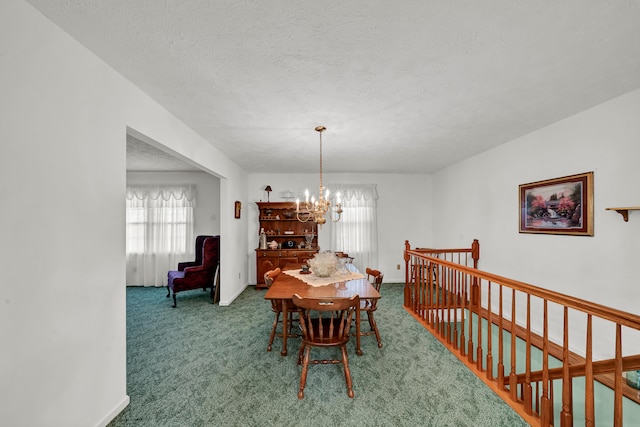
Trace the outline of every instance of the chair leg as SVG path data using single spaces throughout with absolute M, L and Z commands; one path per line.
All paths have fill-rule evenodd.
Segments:
M 168 285 L 167 286 L 167 293 L 166 298 L 169 298 L 170 296 L 170 289 Z
M 173 306 L 171 307 L 176 308 L 177 306 L 176 293 L 174 291 L 173 296 Z
M 310 354 L 311 348 L 310 346 L 305 346 L 304 351 L 304 358 L 302 370 L 298 395 L 298 399 L 304 399 L 304 390 L 306 383 L 307 376 L 310 358 Z
M 347 389 L 347 393 L 349 398 L 353 398 L 354 394 L 349 366 L 348 365 L 348 357 L 347 350 L 345 345 L 341 346 L 342 356 L 342 360 L 344 371 L 345 378 Z
M 377 341 L 379 349 L 380 348 L 384 347 L 383 346 L 377 326 L 373 313 L 374 312 L 368 312 L 367 314 L 368 320 L 372 330 L 374 331 Z
M 294 313 L 293 311 L 289 311 L 288 314 L 288 324 L 289 328 L 288 335 L 289 337 L 293 337 L 297 335 L 293 333 L 293 324 L 295 320 L 294 317 Z
M 269 342 L 267 348 L 268 352 L 272 350 L 272 345 L 275 337 L 277 326 L 279 319 L 280 313 L 279 311 L 275 313 L 275 318 L 270 335 Z

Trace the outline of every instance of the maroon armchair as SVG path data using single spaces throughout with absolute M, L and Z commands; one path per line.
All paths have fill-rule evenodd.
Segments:
M 214 275 L 219 263 L 219 240 L 220 236 L 205 236 L 202 243 L 201 258 L 202 262 L 201 265 L 189 266 L 185 266 L 181 272 L 180 267 L 180 263 L 177 270 L 168 272 L 168 282 L 167 287 L 168 291 L 167 298 L 173 293 L 173 307 L 177 307 L 176 294 L 179 292 L 201 288 L 206 291 L 207 288 L 211 288 L 212 299 L 214 295 Z

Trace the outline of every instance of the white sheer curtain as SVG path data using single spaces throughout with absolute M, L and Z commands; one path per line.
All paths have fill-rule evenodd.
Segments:
M 147 286 L 167 286 L 167 270 L 175 270 L 179 261 L 194 260 L 194 212 L 196 193 L 194 185 L 138 185 L 136 186 L 127 186 L 126 207 L 126 285 Z
M 343 210 L 342 217 L 339 222 L 331 223 L 330 245 L 333 251 L 342 251 L 355 258 L 353 262 L 360 272 L 364 272 L 366 267 L 378 268 L 377 208 L 377 186 L 373 184 L 333 184 L 328 186 L 334 196 L 339 191 L 341 195 Z

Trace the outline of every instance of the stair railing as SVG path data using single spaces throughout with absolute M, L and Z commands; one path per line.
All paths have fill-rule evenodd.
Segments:
M 623 396 L 640 404 L 640 393 L 624 383 L 623 372 L 640 369 L 640 354 L 637 346 L 640 341 L 640 316 L 482 271 L 477 269 L 479 258 L 479 242 L 475 240 L 469 249 L 411 249 L 409 242 L 405 242 L 405 275 L 404 308 L 413 315 L 463 362 L 531 424 L 549 426 L 558 421 L 561 426 L 573 426 L 576 414 L 588 427 L 596 424 L 594 387 L 600 383 L 613 393 L 612 407 L 604 409 L 599 401 L 599 419 L 611 412 L 611 419 L 605 421 L 606 425 L 623 426 Z M 578 397 L 574 381 L 579 378 L 584 381 L 584 394 Z M 554 387 L 560 389 L 559 408 L 555 407 Z M 584 402 L 584 407 L 574 408 L 574 399 Z

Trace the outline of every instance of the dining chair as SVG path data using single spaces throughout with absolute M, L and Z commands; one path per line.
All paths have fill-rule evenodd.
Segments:
M 383 347 L 381 340 L 380 335 L 374 315 L 374 313 L 377 309 L 377 299 L 362 299 L 360 302 L 360 309 L 361 313 L 366 313 L 368 322 L 370 327 L 370 331 L 362 331 L 361 327 L 360 337 L 375 334 L 379 348 Z M 369 281 L 379 293 L 384 275 L 378 270 L 372 269 L 367 267 L 365 271 Z
M 354 397 L 351 375 L 348 363 L 348 354 L 346 346 L 349 340 L 349 332 L 354 314 L 360 302 L 359 296 L 355 295 L 350 298 L 303 298 L 295 293 L 292 298 L 293 305 L 298 309 L 300 328 L 302 332 L 302 343 L 298 355 L 298 364 L 302 366 L 298 399 L 303 399 L 309 364 L 342 364 L 347 388 L 347 393 L 350 398 Z M 311 351 L 312 347 L 321 348 L 338 347 L 341 352 L 341 358 L 325 359 L 311 359 Z
M 271 331 L 267 351 L 271 351 L 272 349 L 273 342 L 276 336 L 278 324 L 281 323 L 280 316 L 283 310 L 282 307 L 282 300 L 271 300 L 271 308 L 275 315 L 274 322 Z M 281 268 L 275 268 L 275 269 L 268 271 L 264 274 L 264 281 L 267 288 L 271 286 L 273 282 L 281 272 Z M 294 316 L 295 312 L 292 310 L 288 310 L 288 337 L 297 337 L 300 335 L 293 333 L 293 323 L 298 320 Z M 279 338 L 283 336 L 284 331 L 280 334 L 278 334 Z
M 335 252 L 335 255 L 340 259 L 344 259 L 346 263 L 353 263 L 354 257 L 350 257 L 349 254 L 342 252 Z

